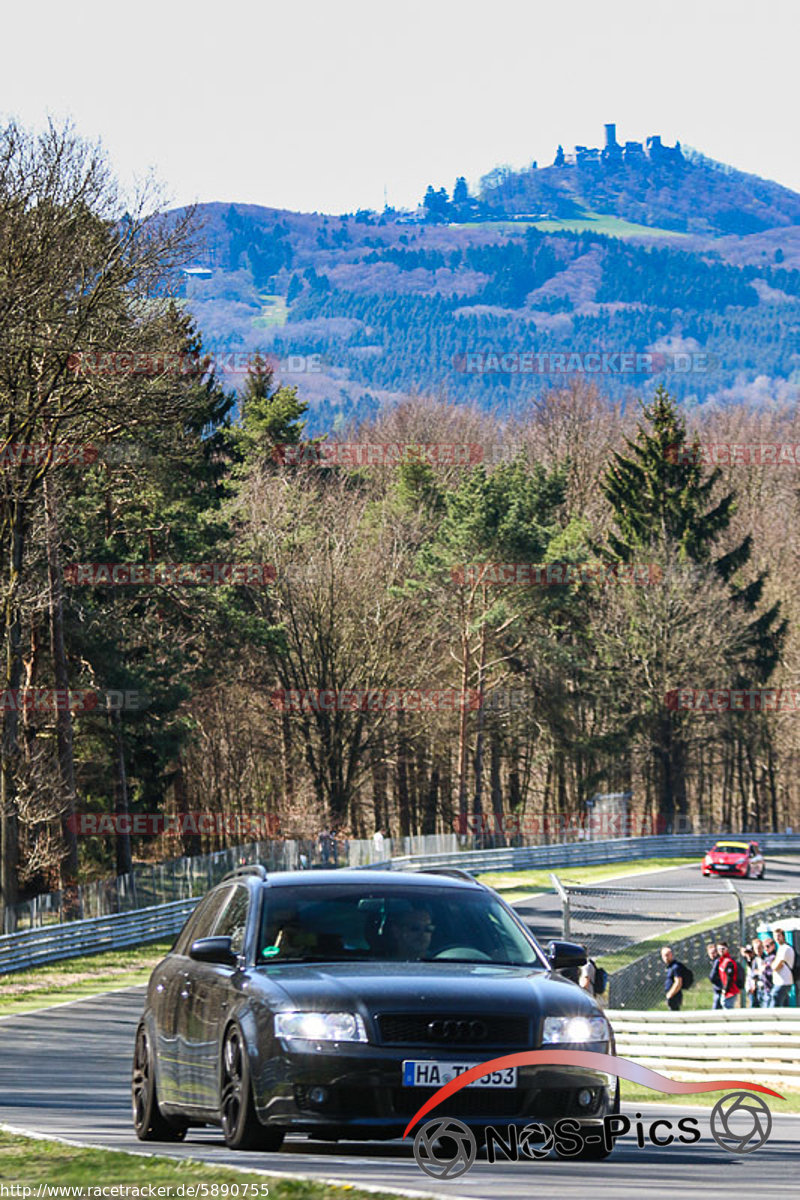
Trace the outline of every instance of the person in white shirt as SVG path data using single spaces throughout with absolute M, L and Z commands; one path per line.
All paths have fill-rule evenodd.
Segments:
M 595 990 L 596 976 L 596 964 L 591 960 L 587 960 L 586 964 L 581 968 L 578 980 L 579 986 L 590 994 L 601 1007 L 606 1005 L 601 994 L 596 994 Z
M 793 983 L 793 970 L 795 959 L 795 952 L 786 940 L 784 929 L 776 928 L 774 933 L 778 948 L 772 964 L 773 985 L 770 1001 L 770 1007 L 788 1007 L 789 993 Z

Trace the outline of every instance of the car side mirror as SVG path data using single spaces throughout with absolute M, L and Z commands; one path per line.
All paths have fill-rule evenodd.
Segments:
M 547 957 L 553 970 L 559 970 L 567 968 L 579 968 L 586 964 L 588 958 L 586 948 L 576 943 L 558 940 L 548 943 Z
M 189 957 L 197 961 L 229 966 L 236 966 L 238 959 L 232 948 L 232 939 L 228 936 L 200 938 L 193 942 L 189 951 Z

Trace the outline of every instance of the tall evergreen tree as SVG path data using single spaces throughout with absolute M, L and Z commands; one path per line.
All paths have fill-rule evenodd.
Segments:
M 300 420 L 308 410 L 308 404 L 298 398 L 296 386 L 275 386 L 274 367 L 268 358 L 257 353 L 250 364 L 240 402 L 240 420 L 235 432 L 235 443 L 247 464 L 273 453 L 275 447 L 300 444 L 307 422 Z
M 727 585 L 732 610 L 750 616 L 731 668 L 730 687 L 743 687 L 765 682 L 777 665 L 786 630 L 778 603 L 758 614 L 766 576 L 762 573 L 746 583 L 740 578 L 752 555 L 752 540 L 749 535 L 730 549 L 723 550 L 720 545 L 730 527 L 736 504 L 735 492 L 714 498 L 722 472 L 717 468 L 705 475 L 696 443 L 688 445 L 686 422 L 666 388 L 659 386 L 651 404 L 644 407 L 644 418 L 635 439 L 626 439 L 628 453 L 615 452 L 601 487 L 613 511 L 615 527 L 607 535 L 607 554 L 618 562 L 631 563 L 649 553 L 663 561 L 707 571 Z M 659 811 L 670 827 L 674 817 L 688 812 L 685 784 L 685 746 L 681 731 L 682 713 L 665 709 L 657 715 L 652 741 L 657 767 Z

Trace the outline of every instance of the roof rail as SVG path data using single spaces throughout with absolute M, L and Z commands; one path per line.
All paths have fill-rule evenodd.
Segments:
M 445 866 L 435 866 L 433 867 L 422 867 L 417 870 L 421 873 L 449 876 L 473 883 L 480 887 L 484 886 L 469 872 L 460 868 Z
M 222 882 L 244 876 L 251 875 L 257 875 L 260 879 L 265 880 L 268 878 L 267 871 L 263 864 L 257 863 L 255 864 L 241 865 L 225 875 L 221 881 Z

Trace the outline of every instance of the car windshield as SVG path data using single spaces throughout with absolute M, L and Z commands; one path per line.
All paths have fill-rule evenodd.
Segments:
M 736 853 L 743 854 L 747 852 L 748 847 L 742 844 L 726 842 L 720 842 L 715 845 L 714 850 L 727 853 Z
M 387 887 L 307 885 L 299 887 L 283 886 L 267 889 L 261 920 L 258 963 L 341 961 L 459 961 L 545 967 L 546 963 L 521 928 L 491 893 L 463 888 Z

